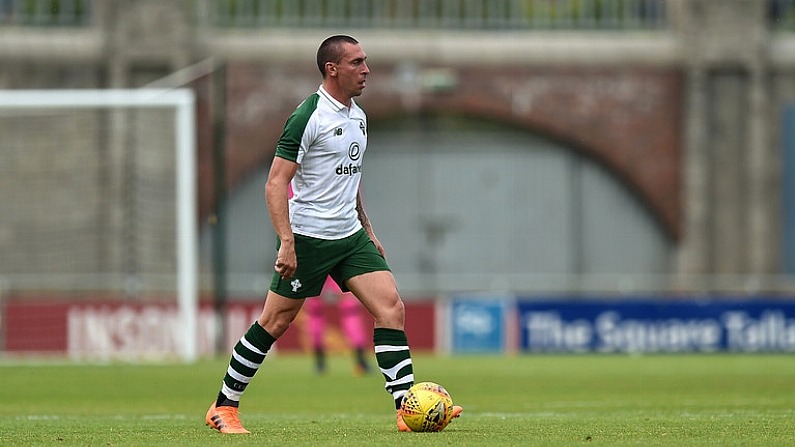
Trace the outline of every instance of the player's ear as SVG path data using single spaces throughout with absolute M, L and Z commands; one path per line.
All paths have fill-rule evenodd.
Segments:
M 327 74 L 332 76 L 336 76 L 337 72 L 337 67 L 335 66 L 337 65 L 332 62 L 326 62 L 326 70 Z

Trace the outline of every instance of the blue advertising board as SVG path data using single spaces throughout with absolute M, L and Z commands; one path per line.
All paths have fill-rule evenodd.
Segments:
M 503 352 L 505 348 L 506 314 L 507 302 L 503 300 L 467 298 L 460 298 L 453 301 L 450 310 L 451 334 L 452 351 L 460 353 L 474 353 Z
M 780 300 L 767 298 L 694 300 L 637 298 L 633 300 L 552 300 L 522 299 L 517 302 L 520 328 L 520 350 L 527 352 L 621 352 L 625 353 L 684 352 L 795 352 L 795 300 Z

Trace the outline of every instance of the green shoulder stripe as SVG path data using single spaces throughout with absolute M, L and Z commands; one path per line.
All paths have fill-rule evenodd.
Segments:
M 277 145 L 276 151 L 276 155 L 282 158 L 295 162 L 297 159 L 299 147 L 309 119 L 316 109 L 319 98 L 318 94 L 314 93 L 298 106 L 288 119 L 285 125 L 283 133 Z

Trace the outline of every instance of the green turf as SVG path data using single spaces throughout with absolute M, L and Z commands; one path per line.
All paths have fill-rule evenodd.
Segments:
M 348 357 L 332 357 L 330 375 L 315 377 L 310 357 L 281 355 L 268 359 L 244 397 L 241 411 L 243 424 L 254 433 L 249 436 L 224 436 L 203 426 L 204 412 L 216 395 L 227 359 L 201 362 L 195 365 L 96 365 L 1 363 L 0 368 L 0 445 L 113 446 L 129 445 L 152 446 L 246 445 L 267 446 L 630 446 L 795 446 L 795 355 L 580 356 L 414 356 L 417 380 L 434 380 L 446 386 L 455 402 L 464 406 L 464 414 L 441 433 L 398 433 L 381 376 L 352 377 Z

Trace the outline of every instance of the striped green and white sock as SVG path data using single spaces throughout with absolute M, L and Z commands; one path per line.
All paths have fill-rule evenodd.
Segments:
M 377 363 L 386 381 L 385 388 L 392 396 L 395 401 L 396 409 L 399 409 L 403 397 L 407 391 L 414 383 L 413 367 L 407 338 L 404 331 L 395 329 L 375 328 L 373 338 Z
M 270 348 L 276 340 L 267 332 L 256 321 L 234 347 L 228 369 L 224 377 L 221 391 L 219 394 L 216 406 L 238 406 L 240 398 L 247 386 L 256 373 Z

